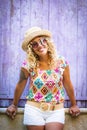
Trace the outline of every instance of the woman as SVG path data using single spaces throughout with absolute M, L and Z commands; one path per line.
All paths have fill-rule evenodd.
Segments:
M 48 30 L 44 30 L 38 27 L 33 27 L 27 31 L 22 45 L 23 50 L 26 51 L 27 55 L 26 61 L 25 59 L 21 68 L 19 82 L 17 83 L 14 95 L 13 105 L 12 103 L 7 109 L 7 115 L 14 119 L 15 115 L 16 115 L 18 102 L 27 82 L 28 78 L 30 78 L 29 91 L 28 95 L 27 96 L 27 101 L 25 105 L 24 114 L 24 123 L 27 127 L 27 130 L 54 130 L 63 130 L 65 118 L 64 105 L 64 87 L 69 97 L 71 102 L 70 113 L 73 116 L 77 116 L 81 113 L 76 103 L 73 86 L 71 82 L 70 77 L 69 66 L 64 57 L 60 56 L 57 56 L 54 45 L 52 42 L 51 38 L 51 34 Z

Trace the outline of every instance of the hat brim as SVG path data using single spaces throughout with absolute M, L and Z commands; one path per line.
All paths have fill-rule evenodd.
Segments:
M 28 45 L 30 42 L 30 41 L 39 36 L 45 36 L 51 38 L 51 33 L 47 30 L 39 30 L 41 31 L 34 32 L 30 34 L 29 33 L 29 37 L 28 35 L 24 40 L 22 44 L 22 49 L 25 51 L 27 51 L 28 47 Z

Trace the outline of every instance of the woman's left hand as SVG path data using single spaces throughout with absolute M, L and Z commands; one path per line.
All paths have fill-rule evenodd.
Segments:
M 70 114 L 73 116 L 79 116 L 80 114 L 80 110 L 78 106 L 76 105 L 74 105 L 70 107 L 69 110 Z

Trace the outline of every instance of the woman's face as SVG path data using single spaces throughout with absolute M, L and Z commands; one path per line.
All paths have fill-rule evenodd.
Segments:
M 38 37 L 33 40 L 32 41 L 30 44 L 31 47 L 34 52 L 39 56 L 45 56 L 47 54 L 48 48 L 47 42 L 45 38 L 43 37 Z

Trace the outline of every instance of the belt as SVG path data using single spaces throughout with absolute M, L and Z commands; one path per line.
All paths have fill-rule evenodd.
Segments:
M 60 109 L 64 107 L 63 103 L 57 104 L 56 104 L 53 102 L 50 103 L 42 102 L 28 101 L 25 103 L 28 104 L 32 106 L 34 106 L 42 110 L 43 111 L 51 111 Z

